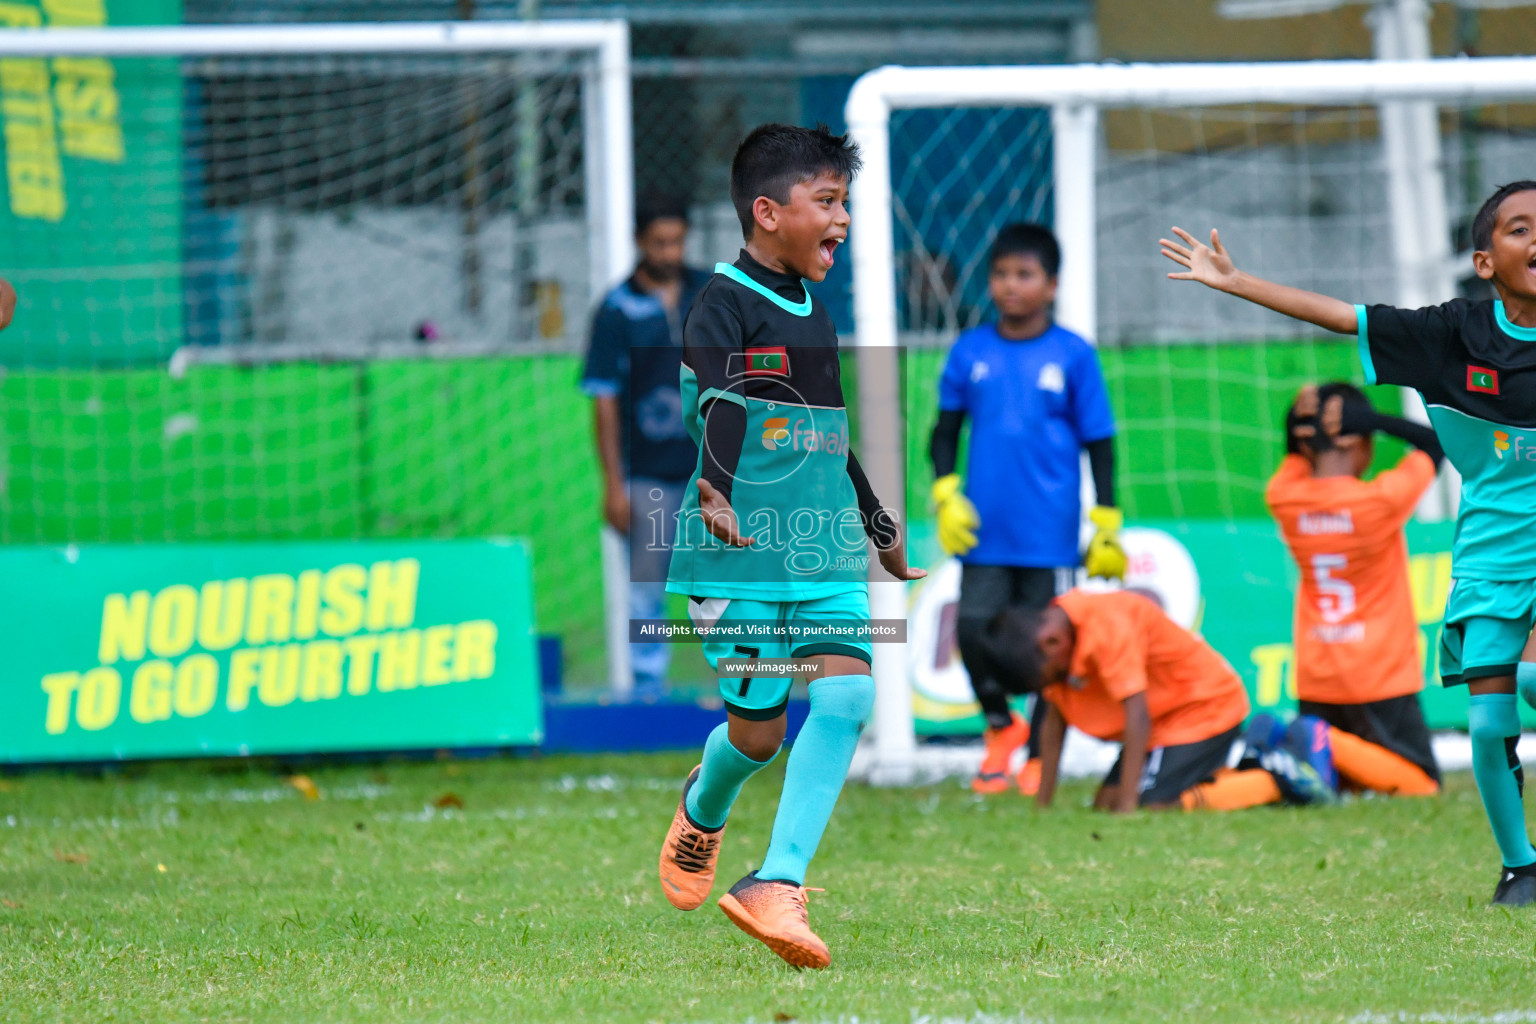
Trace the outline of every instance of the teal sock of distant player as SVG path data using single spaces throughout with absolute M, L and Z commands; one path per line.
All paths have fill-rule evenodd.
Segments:
M 793 744 L 787 763 L 785 780 L 765 861 L 756 873 L 759 878 L 803 884 L 808 865 L 815 853 L 845 781 L 861 731 L 874 705 L 874 680 L 869 674 L 825 677 L 810 684 L 810 708 L 807 720 Z
M 708 737 L 704 749 L 700 774 L 688 791 L 685 801 L 687 814 L 696 824 L 710 830 L 722 827 L 744 783 L 773 760 L 777 753 L 766 761 L 759 762 L 738 751 L 729 741 L 728 724 L 722 723 Z
M 1518 772 L 1520 763 L 1514 759 L 1509 739 L 1519 737 L 1520 727 L 1515 694 L 1482 694 L 1469 697 L 1469 730 L 1472 742 L 1472 765 L 1476 783 L 1505 866 L 1515 868 L 1536 863 L 1536 851 L 1528 837 Z
M 1516 676 L 1519 695 L 1529 706 L 1536 708 L 1536 662 L 1521 661 L 1518 666 Z

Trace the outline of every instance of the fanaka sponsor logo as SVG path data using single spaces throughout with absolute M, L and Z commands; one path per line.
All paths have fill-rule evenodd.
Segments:
M 271 708 L 491 678 L 496 668 L 497 626 L 485 619 L 416 627 L 420 564 L 415 558 L 386 561 L 209 581 L 197 586 L 177 582 L 154 592 L 109 593 L 102 602 L 95 667 L 51 672 L 40 679 L 45 696 L 44 729 L 56 736 L 74 727 L 93 732 L 117 722 L 125 706 L 131 720 L 142 725 L 171 719 L 201 717 L 219 706 L 233 714 L 258 705 Z
M 787 417 L 775 417 L 766 419 L 763 424 L 762 441 L 763 447 L 771 451 L 775 450 L 790 438 L 789 432 L 786 428 L 789 422 Z
M 1504 430 L 1494 430 L 1493 435 L 1495 455 L 1501 460 L 1505 459 L 1507 454 L 1510 461 L 1536 461 L 1536 448 L 1528 437 L 1519 433 L 1514 433 Z
M 796 452 L 817 453 L 846 457 L 849 450 L 849 438 L 847 432 L 841 428 L 836 432 L 816 430 L 809 420 L 797 418 L 791 428 L 788 417 L 772 417 L 764 420 L 761 439 L 764 448 L 773 451 L 786 447 Z
M 1353 534 L 1355 530 L 1350 509 L 1338 511 L 1316 512 L 1303 513 L 1299 516 L 1297 526 L 1298 532 L 1305 535 L 1320 535 Z

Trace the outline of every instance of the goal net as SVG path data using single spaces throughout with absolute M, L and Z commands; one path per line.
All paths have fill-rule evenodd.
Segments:
M 1055 226 L 1063 251 L 1056 319 L 1096 342 L 1117 417 L 1117 499 L 1132 522 L 1263 519 L 1263 489 L 1281 454 L 1278 429 L 1297 386 L 1309 381 L 1362 378 L 1355 344 L 1194 284 L 1170 282 L 1157 243 L 1176 224 L 1204 239 L 1214 226 L 1243 269 L 1356 302 L 1420 306 L 1463 294 L 1483 296 L 1469 259 L 1471 216 L 1496 184 L 1529 176 L 1536 163 L 1536 60 L 936 69 L 885 68 L 861 78 L 849 100 L 848 119 L 869 160 L 855 186 L 854 279 L 858 342 L 864 354 L 899 345 L 899 361 L 876 360 L 866 379 L 888 372 L 901 403 L 864 406 L 860 454 L 878 485 L 905 494 L 918 558 L 940 558 L 927 522 L 927 438 L 937 409 L 937 383 L 946 347 L 958 332 L 992 316 L 986 296 L 986 247 L 1004 222 L 1038 219 Z M 875 653 L 879 695 L 873 777 L 909 779 L 914 763 L 911 675 L 916 654 L 887 644 Z M 874 584 L 875 617 L 904 617 L 908 610 L 899 585 Z M 1444 517 L 1455 497 L 1450 485 L 1422 511 Z M 1402 407 L 1404 395 L 1379 388 L 1378 403 Z M 904 416 L 906 444 L 884 444 Z
M 597 479 L 590 457 L 588 402 L 576 388 L 591 303 L 630 266 L 633 224 L 627 27 L 621 22 L 581 22 L 90 29 L 91 0 L 0 4 L 10 29 L 57 27 L 49 32 L 0 31 L 0 102 L 6 170 L 0 189 L 0 269 L 21 295 L 16 319 L 0 340 L 0 544 L 513 535 L 532 540 L 542 629 L 565 633 L 575 672 L 603 678 Z

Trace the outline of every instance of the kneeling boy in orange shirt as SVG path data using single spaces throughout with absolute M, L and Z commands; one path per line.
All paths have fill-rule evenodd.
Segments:
M 1122 746 L 1121 754 L 1096 794 L 1094 807 L 1119 812 L 1144 808 L 1235 809 L 1289 799 L 1297 803 L 1328 802 L 1333 792 L 1302 752 L 1278 747 L 1250 770 L 1230 771 L 1226 766 L 1250 706 L 1238 673 L 1206 642 L 1170 620 L 1153 599 L 1133 591 L 1093 592 L 1072 590 L 1032 617 L 999 624 L 993 639 L 1002 642 L 1022 685 L 1039 691 L 1049 705 L 1041 731 L 1042 776 L 1036 804 L 1047 808 L 1054 798 L 1066 725 Z

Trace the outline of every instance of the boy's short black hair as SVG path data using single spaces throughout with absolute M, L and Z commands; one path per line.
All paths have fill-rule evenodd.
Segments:
M 1492 246 L 1493 232 L 1497 225 L 1498 211 L 1503 201 L 1515 194 L 1527 191 L 1536 191 L 1536 180 L 1526 179 L 1512 182 L 1498 187 L 1480 208 L 1473 221 L 1472 234 L 1473 248 L 1477 251 L 1489 251 Z
M 684 204 L 673 197 L 652 195 L 645 198 L 637 205 L 635 217 L 635 237 L 640 237 L 656 220 L 669 219 L 677 219 L 688 225 L 689 219 L 688 210 Z
M 730 194 L 746 240 L 751 240 L 755 224 L 752 208 L 757 197 L 765 196 L 780 204 L 788 203 L 792 187 L 827 172 L 851 182 L 863 163 L 858 147 L 847 135 L 833 135 L 824 123 L 813 128 L 775 123 L 760 125 L 749 133 L 737 149 L 731 165 Z
M 988 264 L 990 269 L 999 259 L 1008 256 L 1035 256 L 1048 277 L 1058 276 L 1061 258 L 1059 242 L 1053 232 L 1047 226 L 1037 223 L 1016 222 L 1007 224 L 998 231 L 989 253 Z
M 1043 617 L 1042 610 L 1010 607 L 994 616 L 986 625 L 982 644 L 994 675 L 1007 693 L 1017 695 L 1035 693 L 1043 689 L 1043 660 L 1036 639 Z

